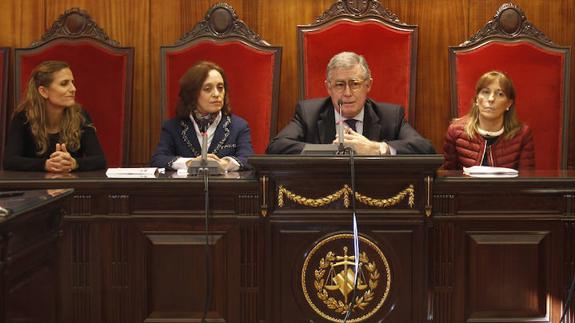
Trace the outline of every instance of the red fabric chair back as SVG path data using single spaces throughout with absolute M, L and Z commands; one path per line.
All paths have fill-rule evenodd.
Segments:
M 129 164 L 129 140 L 133 69 L 133 48 L 124 48 L 109 44 L 99 39 L 83 37 L 57 37 L 29 48 L 16 49 L 16 70 L 15 85 L 17 99 L 22 96 L 31 73 L 35 66 L 46 60 L 60 60 L 69 63 L 75 79 L 77 90 L 76 100 L 88 111 L 97 130 L 98 137 L 106 156 L 109 167 L 117 167 Z M 71 15 L 83 15 L 89 19 L 85 12 L 72 10 L 67 12 L 59 18 L 64 20 Z
M 9 60 L 9 48 L 0 48 L 0 170 L 2 165 L 6 132 L 9 124 L 9 119 L 7 113 L 7 95 Z
M 400 104 L 406 109 L 406 117 L 412 124 L 414 120 L 415 86 L 417 46 L 417 26 L 409 26 L 401 23 L 394 14 L 381 7 L 377 1 L 371 0 L 365 6 L 360 2 L 349 2 L 341 0 L 335 3 L 313 25 L 298 26 L 300 75 L 301 80 L 300 97 L 304 99 L 326 96 L 327 94 L 324 84 L 326 77 L 326 67 L 331 57 L 340 52 L 347 51 L 352 51 L 364 56 L 369 64 L 374 82 L 369 96 L 375 100 Z
M 269 141 L 275 134 L 279 84 L 279 71 L 281 59 L 281 48 L 273 47 L 261 40 L 242 23 L 229 5 L 221 3 L 214 6 L 208 12 L 206 20 L 198 24 L 194 29 L 199 32 L 188 34 L 177 44 L 173 46 L 163 46 L 161 50 L 162 72 L 161 70 L 162 86 L 161 95 L 164 120 L 174 116 L 176 104 L 179 98 L 179 80 L 192 65 L 203 60 L 212 61 L 224 69 L 228 82 L 227 89 L 232 112 L 247 120 L 250 126 L 254 151 L 259 154 L 264 153 Z M 214 16 L 220 16 L 226 18 L 230 25 L 222 28 L 222 33 L 217 33 L 217 25 L 199 31 L 197 26 L 207 26 L 215 20 Z M 254 35 L 250 38 L 242 37 L 241 35 Z M 233 28 L 243 28 L 238 30 Z
M 507 37 L 495 35 L 456 47 L 450 47 L 450 64 L 452 72 L 452 111 L 454 117 L 461 116 L 469 112 L 475 93 L 475 85 L 480 76 L 489 70 L 498 70 L 507 74 L 513 81 L 516 92 L 515 107 L 519 120 L 530 126 L 534 134 L 534 142 L 536 153 L 536 169 L 560 169 L 566 167 L 568 128 L 568 101 L 567 88 L 569 81 L 569 73 L 570 49 L 552 45 L 546 38 L 540 39 L 517 33 L 513 36 Z M 499 17 L 509 9 L 526 19 L 518 7 L 508 5 L 500 9 L 493 21 L 499 22 Z M 533 25 L 528 30 L 534 30 Z

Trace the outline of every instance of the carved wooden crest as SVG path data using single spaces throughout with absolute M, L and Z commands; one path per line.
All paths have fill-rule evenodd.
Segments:
M 261 39 L 260 35 L 249 29 L 249 28 L 243 21 L 239 19 L 234 9 L 228 3 L 217 3 L 209 9 L 203 21 L 196 24 L 192 30 L 185 33 L 182 37 L 175 45 L 180 45 L 186 43 L 194 39 L 199 38 L 204 36 L 220 38 L 221 39 L 231 37 L 240 37 L 250 42 L 266 46 L 270 46 L 267 42 Z
M 553 45 L 552 41 L 542 32 L 539 30 L 528 21 L 522 9 L 512 3 L 504 3 L 498 10 L 493 18 L 481 29 L 467 41 L 461 44 L 460 46 L 472 45 L 485 39 L 486 38 L 495 36 L 513 39 L 513 38 L 526 37 L 530 37 L 549 45 Z
M 399 20 L 396 14 L 383 7 L 378 0 L 337 0 L 332 6 L 316 19 L 316 23 L 322 23 L 337 17 L 344 16 L 360 17 L 369 16 L 377 16 L 383 18 L 384 20 L 399 24 L 406 24 Z
M 66 11 L 54 22 L 49 30 L 44 34 L 40 40 L 32 43 L 31 46 L 37 46 L 57 38 L 71 38 L 90 37 L 104 42 L 113 46 L 119 46 L 118 42 L 110 38 L 91 18 L 86 11 L 78 8 L 73 8 Z

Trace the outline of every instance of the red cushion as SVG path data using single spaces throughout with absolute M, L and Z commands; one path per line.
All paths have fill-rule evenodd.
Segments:
M 326 67 L 332 56 L 343 51 L 352 51 L 364 56 L 368 62 L 374 82 L 369 96 L 376 101 L 381 101 L 400 104 L 405 108 L 407 117 L 409 103 L 411 56 L 411 31 L 399 31 L 375 21 L 358 22 L 348 21 L 340 21 L 320 30 L 305 32 L 303 41 L 304 59 L 303 63 L 304 73 L 305 97 L 310 98 L 326 96 L 327 94 L 324 84 L 326 77 Z
M 124 137 L 123 133 L 125 118 L 126 93 L 128 58 L 126 54 L 118 54 L 92 41 L 83 40 L 63 41 L 52 42 L 33 52 L 23 53 L 20 57 L 20 88 L 23 93 L 27 82 L 34 67 L 46 60 L 61 60 L 69 63 L 75 79 L 77 90 L 77 100 L 89 113 L 97 130 L 98 137 L 106 156 L 108 167 L 117 167 L 122 165 L 123 157 Z
M 168 114 L 167 118 L 175 116 L 175 106 L 178 100 L 179 86 L 179 80 L 187 70 L 197 62 L 203 60 L 212 61 L 224 69 L 229 84 L 227 87 L 228 95 L 232 109 L 232 113 L 239 115 L 249 123 L 251 131 L 252 141 L 255 153 L 263 154 L 269 141 L 272 114 L 274 54 L 256 49 L 239 42 L 217 42 L 206 40 L 181 50 L 171 51 L 166 54 L 166 81 Z
M 537 46 L 529 42 L 524 41 L 512 43 L 493 42 L 484 45 L 472 51 L 456 54 L 456 80 L 458 112 L 460 116 L 465 114 L 469 111 L 475 92 L 475 85 L 479 77 L 484 73 L 490 70 L 499 70 L 505 72 L 513 81 L 516 91 L 516 99 L 515 106 L 519 119 L 529 125 L 533 129 L 536 155 L 536 169 L 561 169 L 561 153 L 563 122 L 564 80 L 563 70 L 566 62 L 562 53 L 554 52 Z

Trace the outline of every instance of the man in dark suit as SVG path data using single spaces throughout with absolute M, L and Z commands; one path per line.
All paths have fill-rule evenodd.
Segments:
M 327 68 L 326 88 L 330 97 L 300 101 L 297 105 L 295 115 L 288 125 L 271 141 L 267 149 L 268 154 L 299 154 L 306 143 L 319 144 L 337 143 L 338 139 L 336 135 L 336 119 L 339 120 L 339 112 L 338 101 L 341 105 L 341 115 L 345 121 L 344 142 L 345 146 L 352 147 L 358 155 L 432 154 L 436 151 L 429 140 L 422 137 L 405 121 L 403 108 L 398 105 L 374 102 L 367 97 L 373 82 L 369 68 L 363 56 L 350 52 L 343 52 L 334 56 L 330 61 Z

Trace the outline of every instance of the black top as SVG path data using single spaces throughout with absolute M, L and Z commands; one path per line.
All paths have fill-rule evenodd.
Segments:
M 59 143 L 59 134 L 49 134 L 49 145 L 47 151 L 41 155 L 37 155 L 35 142 L 30 125 L 27 120 L 26 113 L 23 111 L 15 115 L 10 125 L 5 149 L 4 162 L 4 170 L 34 171 L 45 171 L 45 162 L 55 150 L 56 143 Z M 104 154 L 96 135 L 94 127 L 86 126 L 93 123 L 86 111 L 82 111 L 86 121 L 82 128 L 82 133 L 80 141 L 80 148 L 76 151 L 72 151 L 67 147 L 70 154 L 76 161 L 78 166 L 77 170 L 94 170 L 106 168 L 106 162 Z
M 485 150 L 483 158 L 482 166 L 492 166 L 491 163 L 489 156 L 491 148 L 489 147 L 496 142 L 499 137 L 500 136 L 494 136 L 496 137 L 490 136 L 483 136 L 483 137 L 486 141 L 487 147 Z

